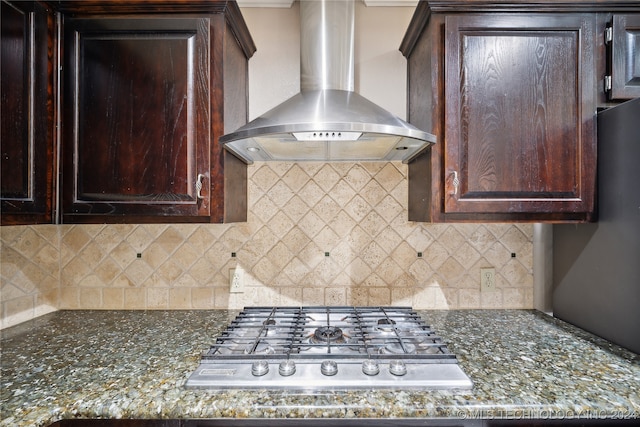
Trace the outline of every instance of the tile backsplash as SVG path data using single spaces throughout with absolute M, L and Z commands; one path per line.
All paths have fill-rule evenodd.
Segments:
M 183 309 L 240 308 L 246 305 L 410 305 L 418 309 L 501 308 L 533 308 L 533 226 L 529 224 L 428 224 L 407 222 L 407 166 L 400 163 L 277 163 L 257 163 L 249 167 L 249 221 L 233 224 L 50 225 L 1 227 L 1 327 L 10 326 L 56 309 Z M 496 291 L 480 291 L 481 267 L 496 267 Z M 243 272 L 244 293 L 229 294 L 229 273 L 238 266 Z

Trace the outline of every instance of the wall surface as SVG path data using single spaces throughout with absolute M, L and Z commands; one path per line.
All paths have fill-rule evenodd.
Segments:
M 295 305 L 308 304 L 351 305 L 398 304 L 424 308 L 533 308 L 533 225 L 495 224 L 426 224 L 407 222 L 407 167 L 399 163 L 257 163 L 249 167 L 249 214 L 247 223 L 199 225 L 48 225 L 0 228 L 0 327 L 7 327 L 57 309 L 181 309 L 240 308 L 246 305 Z M 405 118 L 406 63 L 397 49 L 414 9 L 403 7 L 366 7 L 358 1 L 356 12 L 356 88 L 361 94 L 399 116 Z M 298 5 L 291 8 L 250 8 L 242 10 L 258 49 L 250 63 L 250 114 L 253 118 L 299 91 L 299 42 Z M 229 294 L 229 270 L 238 266 L 244 271 L 245 292 L 241 294 Z M 496 291 L 480 292 L 480 267 L 496 267 Z
M 79 225 L 7 227 L 0 228 L 2 281 L 1 310 L 3 328 L 56 309 L 178 309 L 241 308 L 246 305 L 378 305 L 397 304 L 425 308 L 533 308 L 533 226 L 528 224 L 425 224 L 406 221 L 406 166 L 398 163 L 320 164 L 263 163 L 250 166 L 249 215 L 247 223 L 200 225 Z M 244 270 L 245 293 L 229 294 L 229 270 L 238 266 Z M 496 267 L 496 291 L 480 292 L 480 267 Z
M 355 88 L 358 93 L 388 110 L 402 119 L 406 119 L 406 60 L 398 49 L 416 7 L 367 7 L 361 2 L 357 1 L 355 5 Z M 256 52 L 249 62 L 250 119 L 253 119 L 299 92 L 300 86 L 300 35 L 299 5 L 294 1 L 292 8 L 243 8 L 242 12 L 257 48 Z

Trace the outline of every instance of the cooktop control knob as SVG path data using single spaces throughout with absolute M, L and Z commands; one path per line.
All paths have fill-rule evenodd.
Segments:
M 406 374 L 407 372 L 407 368 L 405 363 L 401 360 L 392 360 L 389 365 L 389 369 L 390 373 L 396 376 L 402 376 Z
M 326 376 L 331 376 L 336 375 L 338 371 L 338 367 L 336 362 L 332 360 L 326 360 L 321 363 L 321 373 Z
M 269 369 L 269 365 L 267 361 L 265 360 L 261 360 L 253 362 L 252 366 L 251 371 L 254 376 L 262 376 L 268 373 Z
M 380 371 L 378 362 L 374 360 L 370 359 L 367 359 L 363 361 L 362 366 L 362 370 L 364 374 L 371 376 L 377 375 Z
M 282 361 L 279 366 L 279 371 L 280 375 L 285 376 L 290 376 L 294 374 L 296 370 L 296 366 L 294 361 L 289 359 Z

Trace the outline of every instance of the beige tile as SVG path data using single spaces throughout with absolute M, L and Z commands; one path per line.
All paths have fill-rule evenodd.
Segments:
M 104 283 L 102 283 L 100 279 L 94 274 L 89 274 L 78 282 L 77 281 L 77 286 L 84 288 L 92 288 L 97 289 L 104 288 Z
M 145 250 L 141 252 L 141 259 L 155 269 L 163 265 L 167 260 L 171 256 L 160 246 L 162 245 L 152 244 Z
M 215 288 L 214 291 L 214 308 L 233 308 L 230 304 L 230 294 L 228 288 Z
M 326 305 L 334 306 L 345 305 L 347 304 L 346 297 L 347 292 L 345 288 L 342 287 L 338 288 L 326 288 L 324 300 Z
M 184 271 L 182 267 L 170 259 L 157 268 L 154 275 L 152 275 L 156 277 L 156 281 L 161 281 L 162 283 L 169 284 L 173 283 L 176 280 L 182 275 Z
M 393 197 L 388 195 L 374 207 L 378 214 L 388 222 L 392 222 L 395 218 L 406 212 L 400 202 Z
M 153 273 L 153 271 L 150 266 L 143 261 L 137 260 L 128 266 L 125 271 L 126 275 L 134 285 L 134 286 L 138 286 L 146 281 Z
M 202 254 L 196 251 L 194 248 L 187 244 L 183 244 L 178 246 L 172 255 L 170 259 L 184 271 L 187 271 L 198 259 Z
M 405 270 L 398 265 L 393 259 L 386 257 L 375 270 L 376 274 L 380 277 L 384 284 L 390 286 L 397 286 L 397 281 L 405 274 Z
M 191 306 L 195 309 L 210 309 L 214 308 L 214 288 L 204 288 L 196 287 L 191 289 Z
M 296 194 L 288 201 L 285 213 L 294 223 L 298 223 L 310 210 L 309 202 L 304 199 L 298 194 Z M 276 212 L 272 212 L 269 216 L 269 218 L 273 217 Z M 268 220 L 263 220 L 263 222 L 267 222 Z M 268 200 L 267 196 L 264 198 Z
M 412 306 L 413 302 L 413 298 L 415 287 L 399 287 L 391 289 L 391 304 L 399 306 Z
M 501 270 L 501 274 L 504 278 L 507 283 L 512 287 L 529 287 L 533 286 L 533 276 L 530 271 L 524 268 L 520 262 L 512 258 L 511 261 L 507 262 Z
M 154 241 L 153 245 L 158 245 L 164 252 L 168 254 L 172 254 L 178 246 L 179 247 L 184 241 L 184 239 L 180 232 L 173 227 L 169 227 L 164 230 L 160 236 Z
M 444 288 L 439 290 L 441 291 L 436 293 L 435 308 L 443 310 L 450 309 L 455 309 L 459 308 L 458 293 L 458 289 Z
M 387 305 L 391 304 L 391 293 L 389 289 L 385 287 L 375 287 L 369 289 L 369 304 L 374 306 L 381 305 Z
M 23 231 L 19 235 L 15 237 L 11 243 L 11 247 L 24 257 L 29 259 L 33 257 L 47 242 L 30 227 L 24 227 Z
M 436 287 L 423 287 L 421 288 L 416 288 L 415 292 L 413 296 L 413 301 L 412 306 L 417 309 L 436 309 L 437 295 L 440 289 Z
M 124 309 L 142 309 L 147 308 L 146 295 L 146 290 L 142 288 L 125 288 L 124 291 Z
M 399 163 L 385 163 L 381 170 L 376 173 L 375 179 L 386 191 L 390 191 L 402 182 L 404 181 L 406 174 L 406 166 Z
M 104 288 L 102 294 L 103 300 L 103 304 L 101 308 L 110 309 L 125 309 L 124 298 L 124 288 Z
M 61 272 L 61 276 L 64 281 L 70 285 L 76 285 L 80 283 L 86 276 L 92 273 L 92 266 L 89 266 L 78 257 L 72 260 L 63 268 Z
M 264 191 L 268 190 L 277 182 L 279 178 L 277 174 L 265 163 L 256 168 L 252 175 L 252 184 Z
M 419 308 L 493 308 L 510 307 L 533 308 L 533 226 L 529 224 L 428 224 L 407 222 L 407 166 L 396 162 L 386 163 L 369 162 L 349 164 L 258 162 L 249 167 L 249 222 L 233 224 L 114 224 L 8 227 L 1 227 L 0 275 L 2 282 L 2 320 L 8 317 L 7 308 L 11 300 L 32 301 L 30 309 L 20 309 L 19 317 L 33 315 L 37 309 L 111 307 L 138 309 L 169 308 L 241 308 L 244 304 L 267 302 L 286 305 L 315 304 L 356 305 L 401 303 Z M 228 291 L 228 270 L 240 264 L 245 271 L 247 293 L 230 295 Z M 496 267 L 497 292 L 483 294 L 479 289 L 479 267 Z M 18 315 L 10 310 L 12 320 Z
M 59 252 L 56 245 L 49 244 L 45 244 L 33 258 L 33 261 L 41 268 L 53 275 L 57 275 L 59 270 Z
M 79 291 L 79 304 L 81 308 L 86 309 L 100 309 L 105 308 L 104 305 L 102 296 L 103 294 L 102 289 L 98 288 L 81 288 Z
M 192 301 L 191 288 L 173 288 L 169 290 L 168 303 L 168 309 L 188 309 L 192 308 Z
M 459 308 L 464 309 L 478 309 L 481 307 L 480 290 L 478 289 L 466 289 L 462 288 L 464 289 L 459 289 L 458 298 L 459 296 Z
M 111 284 L 121 273 L 122 275 L 122 270 L 118 264 L 110 258 L 107 258 L 100 263 L 100 264 L 96 266 L 94 271 L 96 276 L 100 279 L 100 281 L 106 285 Z
M 505 264 L 511 260 L 511 253 L 502 243 L 498 241 L 491 246 L 484 254 L 484 258 L 488 261 L 488 264 L 497 268 L 502 268 Z
M 516 226 L 506 228 L 505 233 L 500 236 L 500 240 L 503 245 L 511 252 L 518 252 L 522 246 L 526 244 L 530 241 L 530 237 L 525 234 Z
M 81 308 L 80 303 L 79 296 L 79 292 L 78 288 L 68 288 L 64 287 L 60 289 L 59 309 L 77 309 Z
M 308 181 L 305 185 L 298 193 L 297 195 L 307 206 L 312 207 L 326 194 L 322 189 L 317 183 L 313 181 Z M 341 193 L 335 188 L 331 193 L 335 201 L 340 204 L 340 200 L 336 196 Z M 295 197 L 291 200 L 295 201 Z M 347 200 L 351 199 L 348 196 Z
M 314 174 L 313 179 L 317 184 L 321 188 L 326 192 L 330 192 L 333 188 L 343 177 L 335 170 L 333 166 L 341 167 L 339 165 L 335 165 L 325 164 Z
M 360 223 L 366 216 L 370 211 L 371 207 L 365 199 L 358 195 L 356 195 L 344 206 L 344 211 L 347 212 L 354 221 Z
M 310 178 L 308 174 L 304 170 L 304 169 L 297 164 L 293 164 L 282 176 L 282 181 L 290 188 L 295 192 L 298 192 L 306 183 Z
M 126 238 L 126 240 L 131 247 L 137 252 L 143 252 L 155 240 L 156 236 L 149 232 L 149 229 L 143 226 L 136 226 L 132 231 Z
M 446 260 L 437 270 L 439 274 L 443 279 L 445 285 L 449 287 L 453 287 L 464 275 L 466 270 L 461 264 L 452 257 Z
M 503 299 L 501 308 L 510 308 L 517 309 L 526 308 L 526 291 L 522 288 L 506 288 L 502 290 Z
M 182 275 L 182 276 L 172 283 L 172 287 L 177 288 L 188 289 L 200 286 L 202 282 L 200 282 L 187 273 Z
M 3 314 L 8 323 L 15 324 L 20 323 L 33 317 L 33 313 L 35 306 L 35 302 L 34 297 L 30 295 L 17 297 L 3 303 Z
M 62 244 L 66 246 L 75 254 L 79 254 L 86 244 L 87 244 L 91 241 L 91 237 L 90 237 L 82 226 L 73 226 L 62 236 Z
M 169 309 L 169 289 L 165 288 L 146 288 L 147 296 L 147 308 L 152 309 Z
M 189 271 L 189 273 L 201 286 L 210 284 L 218 271 L 218 268 L 210 263 L 206 257 L 200 257 L 194 264 Z
M 365 185 L 371 181 L 371 176 L 369 172 L 360 164 L 355 164 L 350 167 L 346 173 L 343 178 L 355 191 L 360 192 Z
M 480 302 L 481 308 L 486 309 L 497 309 L 503 307 L 502 289 L 498 289 L 490 292 L 481 292 L 480 298 Z
M 314 212 L 327 223 L 332 222 L 335 217 L 340 213 L 340 205 L 332 198 L 337 196 L 335 191 L 330 195 L 328 194 L 321 199 L 313 208 Z
M 325 303 L 324 296 L 324 292 L 322 288 L 302 288 L 302 305 L 324 305 Z

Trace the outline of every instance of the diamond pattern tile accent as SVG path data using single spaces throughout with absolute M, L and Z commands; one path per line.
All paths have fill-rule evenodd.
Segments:
M 407 222 L 407 167 L 399 163 L 257 163 L 249 167 L 249 210 L 247 223 L 227 224 L 62 225 L 56 226 L 1 227 L 1 327 L 56 309 L 76 309 L 239 308 L 246 305 L 353 304 L 400 304 L 423 308 L 531 308 L 533 304 L 533 226 L 526 224 L 424 224 Z M 241 265 L 245 273 L 245 293 L 228 294 L 229 270 Z M 495 266 L 497 291 L 480 293 L 479 268 Z M 50 308 L 39 306 L 43 300 Z

